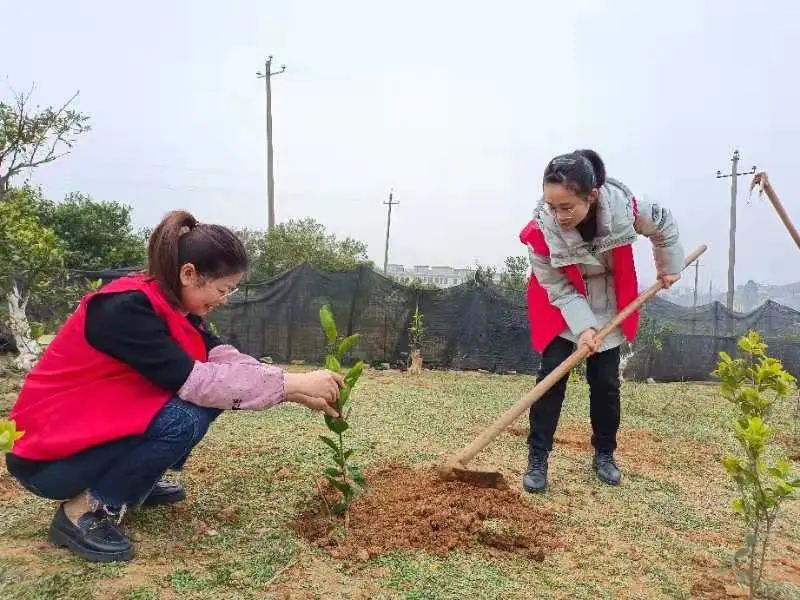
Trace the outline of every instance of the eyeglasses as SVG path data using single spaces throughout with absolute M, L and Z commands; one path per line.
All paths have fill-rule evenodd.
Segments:
M 227 298 L 235 293 L 240 289 L 237 287 L 235 287 L 231 289 L 226 291 L 217 289 L 217 291 L 221 298 Z
M 547 209 L 550 215 L 556 217 L 560 214 L 570 217 L 575 213 L 576 207 L 565 208 L 555 207 L 551 205 L 546 204 Z

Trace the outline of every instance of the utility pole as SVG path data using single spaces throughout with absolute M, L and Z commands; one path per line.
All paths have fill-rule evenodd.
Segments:
M 393 193 L 394 192 L 390 191 L 389 196 L 389 201 L 383 203 L 388 206 L 388 212 L 386 234 L 385 252 L 384 265 L 384 275 L 388 277 L 388 267 L 389 245 L 391 219 L 392 207 L 395 205 L 399 205 L 399 202 L 393 202 Z
M 265 79 L 266 105 L 266 130 L 267 152 L 267 184 L 268 206 L 268 232 L 274 228 L 275 222 L 274 189 L 273 164 L 272 123 L 271 98 L 271 77 L 283 73 L 286 69 L 286 65 L 281 65 L 280 71 L 272 71 L 271 67 L 273 56 L 270 54 L 265 62 L 264 72 L 258 72 L 256 77 Z
M 699 258 L 694 262 L 695 276 L 694 286 L 693 305 L 692 332 L 694 335 L 696 325 L 697 313 L 698 291 L 699 268 L 700 268 Z
M 697 308 L 698 294 L 698 286 L 699 270 L 700 266 L 699 259 L 697 259 L 694 264 L 695 272 L 694 293 L 693 304 L 695 312 Z
M 735 288 L 735 280 L 734 276 L 735 264 L 735 247 L 736 213 L 737 181 L 739 176 L 755 174 L 756 170 L 754 165 L 751 171 L 741 173 L 737 172 L 737 168 L 740 157 L 738 149 L 734 151 L 732 158 L 732 168 L 730 174 L 723 174 L 718 170 L 716 175 L 717 179 L 722 178 L 731 177 L 731 189 L 730 230 L 728 280 L 727 305 L 728 310 L 733 311 Z
M 711 304 L 713 301 L 713 280 L 709 280 L 709 302 L 707 303 Z

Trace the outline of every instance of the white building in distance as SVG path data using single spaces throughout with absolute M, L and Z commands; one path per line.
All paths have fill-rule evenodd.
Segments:
M 386 276 L 406 285 L 416 281 L 441 288 L 452 287 L 473 279 L 475 273 L 474 269 L 462 268 L 455 268 L 448 266 L 439 266 L 417 265 L 407 268 L 403 265 L 393 264 L 388 264 Z

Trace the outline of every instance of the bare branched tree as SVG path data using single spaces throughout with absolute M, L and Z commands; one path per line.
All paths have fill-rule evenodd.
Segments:
M 71 106 L 78 95 L 78 91 L 58 108 L 50 106 L 43 108 L 32 104 L 34 86 L 26 93 L 13 92 L 13 100 L 11 104 L 0 102 L 0 198 L 9 189 L 11 179 L 25 170 L 34 168 L 53 161 L 71 152 L 74 142 L 79 135 L 90 130 L 89 118 Z

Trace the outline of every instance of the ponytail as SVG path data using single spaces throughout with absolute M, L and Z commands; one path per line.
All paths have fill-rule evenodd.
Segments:
M 183 265 L 190 263 L 194 265 L 196 271 L 201 277 L 214 278 L 224 277 L 246 271 L 249 265 L 246 251 L 240 239 L 231 231 L 223 226 L 203 224 L 199 223 L 195 217 L 187 211 L 178 210 L 168 213 L 151 234 L 148 244 L 148 275 L 157 281 L 166 297 L 173 306 L 177 307 L 181 305 L 181 289 L 180 272 Z
M 598 154 L 598 153 L 590 149 L 583 149 L 574 151 L 588 160 L 592 166 L 595 177 L 595 187 L 598 188 L 605 184 L 606 178 L 606 172 L 604 163 Z
M 543 183 L 559 184 L 563 185 L 577 194 L 583 196 L 588 195 L 592 190 L 602 187 L 606 180 L 606 172 L 604 164 L 599 155 L 593 150 L 584 149 L 558 156 L 552 159 L 545 170 Z

